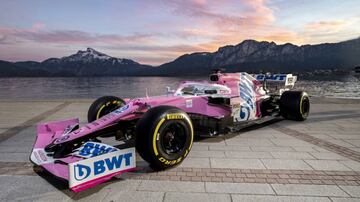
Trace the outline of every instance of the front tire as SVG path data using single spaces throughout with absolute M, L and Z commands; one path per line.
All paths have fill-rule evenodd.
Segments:
M 151 168 L 158 171 L 173 167 L 181 163 L 186 157 L 190 151 L 193 141 L 193 128 L 192 123 L 188 115 L 178 108 L 170 106 L 159 106 L 149 110 L 138 122 L 136 126 L 136 148 L 141 157 L 149 163 Z
M 306 120 L 309 114 L 310 108 L 310 102 L 309 97 L 307 93 L 302 91 L 284 91 L 280 98 L 280 112 L 282 116 L 286 119 L 294 120 L 298 121 L 302 121 Z
M 113 96 L 103 96 L 94 101 L 90 107 L 88 111 L 88 121 L 89 123 L 94 121 L 107 114 L 125 105 L 125 101 L 120 98 Z

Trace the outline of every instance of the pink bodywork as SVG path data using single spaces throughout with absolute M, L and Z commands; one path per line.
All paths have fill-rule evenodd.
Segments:
M 228 106 L 208 104 L 209 95 L 180 95 L 175 93 L 190 83 L 196 83 L 191 81 L 186 81 L 181 83 L 177 91 L 171 94 L 162 96 L 138 98 L 137 99 L 127 100 L 126 105 L 110 113 L 91 123 L 89 123 L 70 133 L 64 135 L 64 130 L 69 126 L 79 124 L 79 120 L 75 119 L 39 124 L 37 128 L 37 137 L 31 157 L 31 161 L 35 164 L 39 165 L 57 177 L 67 180 L 69 179 L 68 166 L 67 164 L 84 159 L 76 156 L 71 156 L 55 160 L 60 160 L 64 163 L 54 163 L 53 159 L 48 159 L 45 153 L 43 154 L 39 151 L 33 155 L 35 150 L 41 150 L 51 143 L 60 144 L 82 137 L 117 123 L 122 120 L 132 120 L 141 118 L 142 114 L 133 112 L 145 112 L 151 107 L 155 107 L 161 105 L 168 105 L 177 107 L 188 113 L 205 115 L 210 117 L 219 118 L 231 115 L 232 111 L 232 107 Z M 215 82 L 196 82 L 197 84 L 208 85 L 225 86 L 227 90 L 222 90 L 216 95 L 230 98 L 239 103 L 231 103 L 231 105 L 247 102 L 241 98 L 239 86 L 241 75 L 247 73 L 233 73 L 225 74 L 219 74 L 219 80 Z M 261 116 L 259 108 L 259 101 L 264 98 L 265 94 L 260 92 L 261 84 L 255 79 L 251 81 L 253 86 L 252 92 L 256 99 L 254 103 L 256 107 L 256 114 L 255 118 Z M 73 188 L 73 191 L 79 191 L 108 180 L 119 172 L 96 180 L 85 187 Z M 191 106 L 187 104 L 187 100 L 191 100 Z

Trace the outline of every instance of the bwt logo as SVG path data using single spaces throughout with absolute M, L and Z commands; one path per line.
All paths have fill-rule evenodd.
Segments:
M 131 163 L 131 159 L 134 155 L 131 153 L 127 153 L 116 156 L 115 156 L 111 158 L 108 158 L 96 161 L 90 166 L 81 164 L 78 164 L 74 166 L 74 177 L 78 182 L 87 178 L 92 174 L 96 176 L 105 172 L 106 171 L 112 171 L 112 170 L 120 168 L 123 163 L 125 163 L 125 167 L 130 165 Z
M 285 80 L 286 76 L 285 74 L 275 74 L 271 75 L 259 74 L 260 75 L 256 75 L 256 79 L 260 81 L 262 81 L 266 79 L 269 80 L 281 81 Z

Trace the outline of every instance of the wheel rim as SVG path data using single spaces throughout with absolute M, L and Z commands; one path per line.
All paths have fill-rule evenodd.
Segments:
M 171 155 L 176 154 L 183 150 L 185 146 L 186 142 L 186 131 L 184 127 L 184 126 L 179 123 L 173 122 L 175 123 L 170 123 L 163 131 L 161 135 L 161 144 L 163 149 L 166 154 Z
M 301 104 L 301 113 L 303 116 L 307 116 L 309 112 L 310 107 L 310 103 L 308 98 L 306 97 L 304 97 Z

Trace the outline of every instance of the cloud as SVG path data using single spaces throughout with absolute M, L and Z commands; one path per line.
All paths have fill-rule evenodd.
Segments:
M 292 42 L 299 43 L 303 41 L 295 32 L 279 26 L 274 25 L 276 19 L 272 8 L 267 5 L 268 0 L 230 0 L 208 1 L 197 1 L 167 0 L 163 2 L 170 4 L 169 8 L 172 8 L 173 13 L 188 18 L 191 22 L 187 28 L 178 31 L 177 36 L 181 37 L 185 39 L 199 38 L 204 40 L 196 45 L 207 51 L 215 51 L 221 46 L 232 44 L 236 44 L 246 39 L 267 40 L 279 43 L 286 43 L 288 39 Z
M 273 22 L 275 18 L 271 9 L 266 6 L 267 0 L 251 0 L 231 1 L 227 0 L 219 1 L 212 1 L 209 3 L 206 1 L 197 1 L 167 0 L 163 2 L 170 4 L 174 9 L 174 13 L 180 15 L 184 15 L 202 20 L 206 23 L 210 23 L 220 28 L 224 31 L 229 30 L 235 30 L 243 27 L 264 25 L 264 24 Z M 243 7 L 235 12 L 229 12 L 227 8 L 232 6 Z
M 33 30 L 35 31 L 38 30 L 45 28 L 45 24 L 41 22 L 37 22 L 33 24 L 32 29 Z
M 42 26 L 38 24 L 29 29 L 0 28 L 0 36 L 3 36 L 3 38 L 7 38 L 9 42 L 16 43 L 32 42 L 43 43 L 59 44 L 76 45 L 83 45 L 102 44 L 135 43 L 142 43 L 151 41 L 152 34 L 135 34 L 126 36 L 113 34 L 94 34 L 77 30 L 61 30 L 47 31 L 41 30 Z
M 308 43 L 331 42 L 337 42 L 353 38 L 359 37 L 360 30 L 359 26 L 360 22 L 360 16 L 351 17 L 337 20 L 321 21 L 316 21 L 305 24 L 303 28 L 303 31 L 298 34 L 302 35 Z
M 344 21 L 340 20 L 336 20 L 332 21 L 324 21 L 312 22 L 305 25 L 304 27 L 306 31 L 313 31 L 320 32 L 318 31 L 325 32 L 332 32 L 337 31 L 347 25 L 348 23 Z

